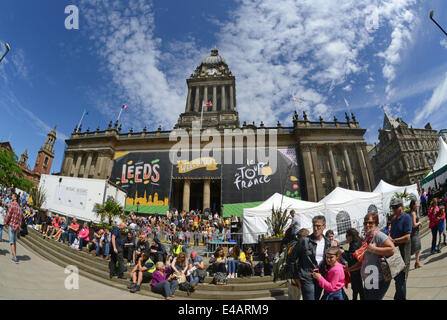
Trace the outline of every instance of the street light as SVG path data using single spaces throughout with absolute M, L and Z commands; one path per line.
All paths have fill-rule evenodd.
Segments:
M 2 61 L 6 56 L 10 50 L 10 47 L 8 43 L 5 43 L 6 51 L 0 59 L 0 64 Z
M 432 11 L 434 10 L 430 11 L 430 19 L 441 29 L 443 33 L 447 36 L 447 32 L 433 19 L 434 11 Z

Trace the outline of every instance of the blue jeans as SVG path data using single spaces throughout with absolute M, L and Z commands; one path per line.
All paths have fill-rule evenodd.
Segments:
M 63 232 L 60 239 L 61 239 L 62 242 L 65 243 L 65 238 L 68 238 L 68 231 L 63 231 Z
M 228 263 L 228 273 L 235 273 L 237 272 L 237 268 L 239 264 L 239 261 L 237 260 L 229 260 Z
M 190 281 L 189 281 L 191 285 L 196 284 L 198 284 L 200 279 L 199 277 L 193 277 L 191 274 L 190 276 Z
M 79 250 L 81 251 L 84 245 L 88 244 L 88 243 L 85 239 L 81 238 L 80 239 L 79 246 Z
M 319 283 L 315 280 L 301 280 L 301 290 L 303 298 L 303 300 L 319 300 L 321 295 L 322 289 L 318 284 Z
M 391 281 L 387 282 L 383 280 L 379 281 L 379 288 L 377 289 L 367 289 L 365 286 L 364 289 L 365 300 L 383 300 L 384 297 L 390 285 Z
M 348 300 L 343 288 L 342 288 L 337 291 L 329 293 L 325 292 L 321 300 Z
M 3 229 L 3 225 L 0 225 L 0 241 L 2 241 L 2 235 Z
M 437 248 L 437 240 L 438 230 L 438 226 L 436 226 L 431 228 L 432 234 L 432 238 L 431 253 L 433 253 Z
M 153 291 L 157 293 L 163 294 L 165 297 L 169 297 L 173 295 L 178 285 L 178 281 L 176 280 L 170 280 L 172 281 L 167 281 L 159 282 L 154 288 L 153 286 Z
M 17 235 L 19 231 L 19 229 L 15 230 L 14 230 L 10 227 L 8 227 L 9 241 L 10 244 L 16 244 L 17 239 Z
M 274 263 L 270 262 L 266 264 L 265 263 L 264 261 L 260 261 L 258 265 L 259 265 L 259 268 L 264 269 L 264 273 L 267 274 L 271 274 L 273 268 L 273 264 Z
M 74 233 L 70 232 L 68 235 L 68 244 L 71 245 L 77 237 Z
M 395 291 L 394 300 L 406 300 L 406 284 L 405 269 L 402 271 L 394 278 L 395 282 Z

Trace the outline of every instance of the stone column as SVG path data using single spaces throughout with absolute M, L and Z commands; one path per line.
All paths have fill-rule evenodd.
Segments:
M 221 90 L 221 97 L 222 107 L 222 111 L 225 111 L 226 109 L 226 100 L 225 89 L 225 85 L 222 85 Z
M 203 100 L 206 104 L 208 101 L 208 86 L 205 86 L 204 89 L 204 95 Z
M 345 145 L 342 145 L 342 149 L 344 157 L 344 160 L 346 165 L 347 173 L 349 181 L 350 187 L 352 190 L 356 190 L 355 189 L 354 179 L 351 166 L 350 161 L 347 150 Z
M 104 158 L 102 154 L 100 153 L 99 152 L 95 168 L 94 178 L 96 178 L 96 179 L 101 177 L 101 171 L 103 164 Z
M 109 179 L 113 168 L 114 163 L 113 154 L 112 154 L 108 160 L 108 164 L 107 169 L 105 172 L 105 179 Z
M 204 180 L 203 197 L 203 210 L 207 208 L 210 208 L 210 183 L 211 181 L 207 179 L 208 180 Z
M 327 146 L 331 171 L 332 176 L 335 188 L 339 186 L 338 180 L 337 177 L 337 173 L 334 159 L 332 151 L 331 145 L 328 144 Z
M 195 98 L 193 111 L 198 112 L 199 110 L 199 108 L 200 104 L 199 106 L 200 100 L 199 102 L 200 96 L 200 91 L 199 86 L 196 86 L 195 91 L 196 89 L 196 93 Z
M 367 191 L 367 192 L 371 191 L 369 186 L 369 182 L 366 165 L 363 157 L 361 148 L 360 144 L 356 144 L 355 146 L 358 159 L 360 164 L 360 168 L 362 176 L 364 188 L 364 190 L 359 190 L 362 191 Z
M 183 210 L 187 212 L 189 212 L 190 202 L 190 180 L 186 180 L 184 181 L 183 196 Z
M 235 107 L 234 106 L 234 89 L 232 85 L 230 85 L 230 110 L 233 111 L 234 111 Z
M 216 111 L 217 111 L 217 87 L 215 86 L 213 86 L 213 109 L 211 110 Z
M 314 172 L 316 187 L 317 196 L 315 201 L 319 201 L 320 200 L 325 196 L 324 191 L 322 184 L 322 179 L 318 162 L 317 145 L 311 145 L 309 146 L 310 148 L 312 165 Z
M 68 159 L 66 167 L 64 172 L 66 176 L 70 176 L 71 172 L 72 174 L 73 167 L 73 163 L 74 159 L 73 158 L 74 156 L 71 152 L 68 157 Z
M 314 172 L 311 157 L 311 153 L 308 145 L 303 145 L 300 148 L 302 153 L 304 170 L 306 183 L 306 189 L 307 193 L 308 201 L 311 201 L 316 202 L 318 198 L 317 197 L 315 182 L 313 175 Z
M 370 191 L 373 191 L 375 187 L 375 180 L 373 171 L 372 166 L 368 157 L 368 154 L 366 150 L 366 145 L 364 144 L 362 144 L 361 148 L 363 157 L 366 164 L 367 172 L 369 180 Z
M 191 96 L 192 90 L 190 86 L 188 89 L 187 103 L 186 106 L 186 112 L 190 112 L 191 110 Z
M 92 161 L 92 153 L 88 153 L 88 156 L 86 164 L 84 170 L 83 176 L 84 178 L 88 178 L 88 173 L 89 175 L 90 168 Z
M 84 154 L 80 153 L 77 156 L 76 167 L 75 165 L 74 171 L 74 175 L 72 176 L 77 177 L 78 177 L 79 172 L 82 159 L 83 155 Z

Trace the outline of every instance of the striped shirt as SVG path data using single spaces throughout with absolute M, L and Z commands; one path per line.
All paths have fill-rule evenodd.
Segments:
M 22 218 L 21 209 L 19 205 L 16 201 L 12 201 L 9 206 L 7 215 L 4 222 L 5 226 L 9 221 L 9 226 L 14 230 L 19 230 L 21 226 L 22 220 Z

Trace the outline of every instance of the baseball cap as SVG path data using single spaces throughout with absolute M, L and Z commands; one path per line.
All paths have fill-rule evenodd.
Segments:
M 392 207 L 402 205 L 403 205 L 403 202 L 401 198 L 394 198 L 391 200 L 390 207 Z

